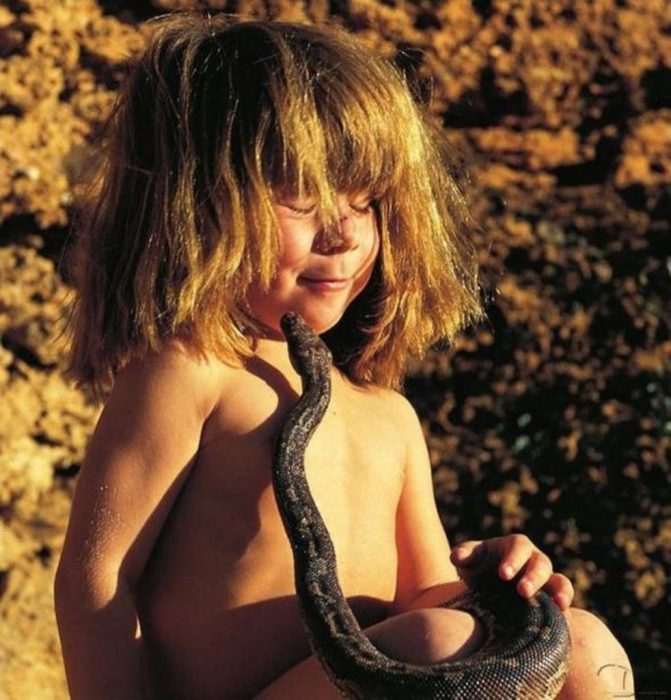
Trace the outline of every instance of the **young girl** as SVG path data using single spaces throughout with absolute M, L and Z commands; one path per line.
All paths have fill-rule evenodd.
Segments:
M 435 607 L 480 575 L 506 578 L 526 597 L 543 587 L 566 613 L 573 640 L 572 670 L 561 697 L 601 698 L 616 667 L 631 672 L 623 650 L 597 618 L 569 608 L 573 587 L 526 537 L 519 535 L 463 544 L 451 552 L 434 505 L 429 462 L 418 420 L 406 400 L 396 393 L 408 358 L 440 338 L 450 338 L 480 314 L 475 257 L 468 239 L 469 220 L 440 134 L 414 102 L 400 74 L 341 30 L 267 22 L 240 23 L 179 13 L 158 20 L 149 46 L 122 89 L 108 132 L 105 165 L 92 209 L 81 225 L 75 279 L 78 293 L 71 320 L 73 373 L 107 401 L 81 470 L 56 583 L 56 610 L 72 698 L 334 698 L 338 695 L 310 653 L 294 594 L 292 557 L 272 493 L 269 468 L 275 436 L 301 389 L 278 324 L 285 311 L 297 311 L 327 340 L 335 359 L 332 404 L 305 455 L 308 479 L 336 546 L 341 584 L 367 633 L 387 654 L 423 664 L 468 655 L 478 646 L 482 632 L 469 614 Z

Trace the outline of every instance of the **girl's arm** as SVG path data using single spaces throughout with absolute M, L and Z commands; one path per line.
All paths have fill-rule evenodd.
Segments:
M 205 362 L 199 364 L 176 346 L 142 361 L 134 362 L 120 374 L 95 430 L 77 482 L 67 534 L 55 581 L 56 612 L 69 688 L 73 700 L 116 698 L 129 700 L 142 697 L 141 642 L 138 636 L 133 590 L 176 497 L 188 475 L 198 449 L 201 430 L 212 404 L 211 377 Z
M 515 584 L 520 595 L 528 597 L 543 588 L 562 609 L 568 609 L 573 597 L 573 588 L 568 579 L 561 574 L 553 573 L 551 561 L 525 535 L 515 534 L 482 541 L 464 542 L 451 551 L 436 509 L 429 458 L 420 424 L 410 404 L 402 398 L 404 431 L 407 436 L 407 452 L 405 480 L 397 512 L 398 583 L 394 606 L 396 612 L 435 606 L 443 602 L 480 577 L 497 576 L 505 580 L 516 579 Z
M 466 585 L 459 580 L 457 571 L 450 559 L 451 549 L 436 508 L 429 457 L 421 426 L 412 406 L 401 395 L 396 395 L 399 409 L 400 428 L 406 439 L 405 473 L 403 486 L 397 510 L 396 534 L 398 561 L 397 587 L 393 608 L 394 613 L 438 605 L 462 590 Z

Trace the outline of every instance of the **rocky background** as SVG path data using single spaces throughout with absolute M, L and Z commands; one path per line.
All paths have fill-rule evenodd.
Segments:
M 319 21 L 330 17 L 350 28 L 405 69 L 417 93 L 445 123 L 472 177 L 473 209 L 481 225 L 480 244 L 487 294 L 488 322 L 464 336 L 456 347 L 433 351 L 413 368 L 406 390 L 422 417 L 435 470 L 435 485 L 445 525 L 453 541 L 523 530 L 574 580 L 578 603 L 606 618 L 633 659 L 640 697 L 671 697 L 671 620 L 668 583 L 671 559 L 670 457 L 671 453 L 671 241 L 671 4 L 666 0 L 308 0 L 212 0 L 199 6 L 250 16 Z M 0 8 L 0 586 L 0 698 L 25 699 L 66 698 L 50 592 L 78 467 L 98 409 L 62 379 L 60 331 L 69 290 L 61 261 L 73 220 L 78 187 L 87 176 L 87 146 L 99 132 L 129 58 L 142 49 L 150 16 L 196 4 L 177 0 L 2 0 Z

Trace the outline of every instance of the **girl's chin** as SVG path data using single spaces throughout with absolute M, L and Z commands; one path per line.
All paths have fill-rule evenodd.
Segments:
M 308 313 L 302 314 L 299 310 L 298 312 L 304 320 L 317 334 L 321 335 L 334 327 L 342 317 L 342 314 L 327 317 L 323 314 L 312 314 Z

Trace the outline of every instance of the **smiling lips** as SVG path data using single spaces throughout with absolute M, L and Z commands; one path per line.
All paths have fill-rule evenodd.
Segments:
M 299 276 L 298 282 L 312 289 L 319 291 L 337 291 L 345 289 L 349 283 L 349 279 L 345 278 L 313 278 L 305 276 Z

